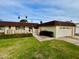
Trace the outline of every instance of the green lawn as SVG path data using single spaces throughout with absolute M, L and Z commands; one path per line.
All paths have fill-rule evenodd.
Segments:
M 28 37 L 26 38 L 17 38 L 13 39 L 15 38 L 11 39 L 1 39 L 0 42 L 0 59 L 79 59 L 79 46 L 74 45 L 66 42 L 65 41 L 55 40 L 48 41 L 40 42 L 33 37 Z

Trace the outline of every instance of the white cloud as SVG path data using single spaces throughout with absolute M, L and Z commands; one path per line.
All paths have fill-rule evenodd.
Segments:
M 27 0 L 29 1 L 25 0 L 0 0 L 0 12 L 1 10 L 0 14 L 0 18 L 4 19 L 4 20 L 8 19 L 8 20 L 12 19 L 16 19 L 11 21 L 18 21 L 17 17 L 18 15 L 25 16 L 27 15 L 29 17 L 27 18 L 31 20 L 28 21 L 33 20 L 35 23 L 35 21 L 38 22 L 41 20 L 45 21 L 49 21 L 54 19 L 61 20 L 59 19 L 63 20 L 61 19 L 65 20 L 68 19 L 69 20 L 78 21 L 79 17 L 79 0 Z M 38 7 L 37 8 L 37 9 L 34 8 Z

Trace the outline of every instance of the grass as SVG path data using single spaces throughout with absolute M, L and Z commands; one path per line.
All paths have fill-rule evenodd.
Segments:
M 48 41 L 40 42 L 33 37 L 28 37 L 26 38 L 19 38 L 5 39 L 1 39 L 0 42 L 0 59 L 79 59 L 79 46 L 74 45 L 70 43 L 60 40 L 54 40 Z

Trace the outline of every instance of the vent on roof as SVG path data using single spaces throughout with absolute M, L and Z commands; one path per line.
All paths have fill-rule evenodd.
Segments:
M 44 22 L 40 21 L 40 25 L 41 24 Z

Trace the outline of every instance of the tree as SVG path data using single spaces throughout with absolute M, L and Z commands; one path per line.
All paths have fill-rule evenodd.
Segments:
M 20 22 L 29 22 L 25 19 L 21 19 Z
M 24 17 L 27 19 L 27 16 Z
M 18 19 L 20 19 L 20 16 L 18 16 Z

